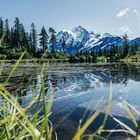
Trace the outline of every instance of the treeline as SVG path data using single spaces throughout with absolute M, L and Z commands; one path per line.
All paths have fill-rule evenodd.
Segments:
M 110 48 L 106 49 L 100 49 L 92 51 L 81 51 L 74 56 L 71 56 L 70 58 L 70 62 L 73 62 L 78 63 L 76 62 L 85 63 L 83 62 L 88 63 L 93 63 L 99 61 L 116 62 L 127 57 L 128 56 L 133 56 L 139 54 L 140 50 L 140 49 L 139 45 L 135 43 L 134 45 L 129 45 L 128 35 L 126 33 L 123 37 L 123 46 L 119 46 L 111 45 Z
M 18 17 L 16 17 L 14 22 L 14 26 L 12 27 L 9 26 L 9 23 L 7 18 L 5 21 L 1 18 L 0 19 L 0 38 L 4 38 L 2 42 L 1 41 L 0 54 L 0 59 L 6 58 L 7 59 L 18 59 L 22 52 L 26 50 L 27 54 L 26 52 L 25 58 L 40 58 L 42 57 L 51 59 L 52 58 L 61 59 L 61 57 L 64 58 L 69 56 L 64 52 L 65 43 L 63 39 L 61 42 L 61 44 L 62 48 L 60 52 L 56 52 L 55 48 L 56 40 L 56 31 L 51 27 L 50 27 L 47 32 L 44 26 L 38 34 L 34 23 L 31 24 L 30 28 L 30 32 L 28 32 L 26 31 L 24 26 L 23 25 L 20 21 Z M 49 48 L 48 46 L 49 44 Z
M 106 49 L 100 49 L 92 51 L 81 51 L 74 55 L 69 56 L 66 52 L 65 50 L 66 44 L 65 40 L 62 38 L 60 42 L 61 47 L 58 52 L 55 47 L 57 43 L 56 36 L 56 31 L 51 26 L 47 31 L 43 26 L 39 33 L 37 32 L 36 27 L 34 23 L 31 24 L 29 33 L 27 32 L 24 26 L 20 21 L 18 17 L 16 17 L 14 22 L 14 26 L 10 28 L 9 24 L 8 19 L 4 20 L 0 17 L 0 38 L 4 39 L 3 40 L 2 43 L 0 40 L 0 59 L 18 59 L 22 52 L 26 50 L 26 54 L 24 58 L 28 59 L 35 58 L 42 58 L 42 57 L 46 59 L 69 59 L 69 63 L 70 62 L 78 63 L 76 62 L 85 63 L 94 63 L 103 58 L 104 60 L 104 57 L 107 61 L 112 62 L 117 61 L 124 58 L 128 56 L 132 56 L 138 54 L 139 54 L 139 45 L 135 44 L 131 46 L 129 45 L 128 36 L 125 34 L 123 37 L 123 46 L 119 47 L 120 46 L 111 45 L 110 48 Z

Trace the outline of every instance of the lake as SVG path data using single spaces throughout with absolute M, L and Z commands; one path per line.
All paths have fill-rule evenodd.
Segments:
M 77 129 L 80 119 L 83 119 L 83 123 L 100 107 L 102 107 L 102 110 L 100 114 L 90 126 L 86 132 L 86 134 L 90 134 L 96 131 L 103 121 L 106 110 L 108 100 L 110 91 L 110 81 L 112 81 L 112 92 L 113 96 L 111 105 L 111 109 L 105 128 L 106 130 L 115 129 L 123 129 L 118 123 L 114 121 L 113 116 L 126 124 L 130 127 L 135 130 L 136 129 L 133 124 L 128 115 L 126 109 L 125 100 L 129 103 L 136 109 L 140 112 L 140 65 L 117 63 L 112 64 L 66 64 L 50 65 L 46 64 L 44 68 L 46 96 L 50 93 L 51 88 L 54 87 L 55 93 L 50 119 L 53 124 L 54 129 L 57 133 L 60 140 L 71 140 L 73 136 Z M 42 65 L 37 65 L 29 64 L 27 65 L 19 65 L 14 74 L 11 78 L 6 87 L 16 97 L 18 101 L 23 107 L 27 106 L 31 99 L 32 99 L 35 86 L 38 83 L 37 91 L 39 92 L 42 83 L 40 74 Z M 111 134 L 107 132 L 101 134 L 108 139 L 123 139 L 128 136 L 124 133 L 120 132 Z M 14 65 L 6 64 L 3 69 L 0 79 L 0 83 L 4 82 L 11 70 Z M 134 113 L 138 123 L 140 118 L 139 118 L 138 114 Z M 34 112 L 34 106 L 30 111 L 31 113 Z M 2 96 L 1 101 L 2 103 Z

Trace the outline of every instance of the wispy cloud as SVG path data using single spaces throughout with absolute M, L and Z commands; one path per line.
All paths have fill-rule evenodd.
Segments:
M 126 8 L 118 12 L 116 16 L 119 17 L 125 16 L 130 10 L 129 8 Z
M 136 14 L 139 12 L 137 11 L 139 10 L 135 9 L 134 8 L 133 13 L 137 13 Z
M 131 31 L 128 26 L 123 26 L 119 28 L 119 32 L 120 31 L 124 33 L 131 33 Z

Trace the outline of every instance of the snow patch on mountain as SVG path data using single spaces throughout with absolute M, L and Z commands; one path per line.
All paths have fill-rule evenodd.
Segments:
M 84 28 L 81 26 L 77 26 L 79 27 L 76 27 L 71 30 L 63 30 L 59 32 L 58 33 L 56 37 L 57 41 L 57 42 L 55 46 L 56 49 L 59 50 L 61 49 L 61 45 L 62 39 L 65 40 L 66 44 L 65 49 L 66 52 L 73 55 L 80 51 L 89 51 L 103 49 L 110 49 L 112 45 L 115 45 L 121 47 L 123 44 L 123 39 L 121 37 L 113 35 L 109 33 L 106 33 L 102 35 L 100 33 L 96 33 L 92 31 L 88 31 Z M 129 42 L 130 44 L 134 44 L 136 42 L 140 44 L 140 38 L 138 38 Z

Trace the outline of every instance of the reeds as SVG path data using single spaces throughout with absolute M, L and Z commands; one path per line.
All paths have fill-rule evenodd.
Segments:
M 0 94 L 3 98 L 3 104 L 0 108 L 0 135 L 0 139 L 9 139 L 7 140 L 15 139 L 19 140 L 21 139 L 25 139 L 44 140 L 51 140 L 52 138 L 53 127 L 49 121 L 48 117 L 49 117 L 52 104 L 53 100 L 54 93 L 53 90 L 51 91 L 50 96 L 48 101 L 46 101 L 46 97 L 44 83 L 44 76 L 42 71 L 41 75 L 42 73 L 42 86 L 40 92 L 41 93 L 35 93 L 33 98 L 30 102 L 28 106 L 25 108 L 21 107 L 17 101 L 17 100 L 5 87 L 10 78 L 13 74 L 15 70 L 18 66 L 23 57 L 26 52 L 24 52 L 18 60 L 12 69 L 5 82 L 3 83 L 5 84 L 0 84 Z M 40 111 L 39 106 L 41 98 L 42 98 L 43 102 L 43 110 L 44 114 L 42 116 L 38 116 L 38 114 Z M 30 109 L 36 102 L 36 110 L 34 114 L 30 114 Z M 37 90 L 35 89 L 34 89 L 35 91 Z

